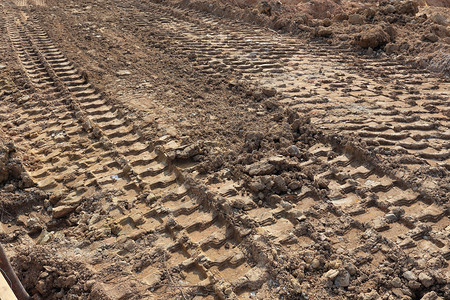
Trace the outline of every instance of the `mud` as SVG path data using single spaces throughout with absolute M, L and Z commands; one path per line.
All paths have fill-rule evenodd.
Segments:
M 382 299 L 445 299 L 449 297 L 449 151 L 448 78 L 383 54 L 399 35 L 399 24 L 417 19 L 417 10 L 426 9 L 408 1 L 395 6 L 397 21 L 353 31 L 358 41 L 377 42 L 368 54 L 335 43 L 336 26 L 321 18 L 321 36 L 330 36 L 331 40 L 318 39 L 309 14 L 302 24 L 313 40 L 307 41 L 296 35 L 269 31 L 270 17 L 277 16 L 279 31 L 291 22 L 291 14 L 271 3 L 255 6 L 260 25 L 245 23 L 251 19 L 235 14 L 236 10 L 249 11 L 253 8 L 237 2 L 220 11 L 221 2 L 121 1 L 16 1 L 1 3 L 0 117 L 2 121 L 1 168 L 2 242 L 29 294 L 46 299 Z M 366 18 L 351 17 L 356 26 L 365 27 Z M 446 52 L 433 58 L 438 72 Z M 382 5 L 371 18 L 384 14 Z M 436 36 L 446 28 L 434 26 Z

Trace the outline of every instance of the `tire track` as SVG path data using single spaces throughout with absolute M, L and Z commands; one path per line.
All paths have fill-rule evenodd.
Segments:
M 450 169 L 449 121 L 448 92 L 450 86 L 448 80 L 402 65 L 387 58 L 367 58 L 363 62 L 353 56 L 350 50 L 324 44 L 306 44 L 286 35 L 278 35 L 255 26 L 228 21 L 187 9 L 173 8 L 148 1 L 144 4 L 131 3 L 138 9 L 124 9 L 129 25 L 140 27 L 142 32 L 158 37 L 159 43 L 154 46 L 184 53 L 191 59 L 199 70 L 213 77 L 229 72 L 262 87 L 266 95 L 278 95 L 279 102 L 300 112 L 309 114 L 313 122 L 320 128 L 342 132 L 359 136 L 375 152 L 389 159 L 400 153 L 402 157 L 396 161 L 413 172 L 425 165 Z
M 248 274 L 256 274 L 256 284 L 260 284 L 264 271 L 250 265 L 250 258 L 238 247 L 243 237 L 233 226 L 233 221 L 226 217 L 199 192 L 189 192 L 183 177 L 175 167 L 171 166 L 160 147 L 153 149 L 152 145 L 142 140 L 139 130 L 133 127 L 124 115 L 105 100 L 78 72 L 36 24 L 28 24 L 11 15 L 7 19 L 7 30 L 20 62 L 38 92 L 30 97 L 25 97 L 14 108 L 17 118 L 13 120 L 15 143 L 26 150 L 27 155 L 32 158 L 27 165 L 28 172 L 41 188 L 56 195 L 53 211 L 54 218 L 62 218 L 74 211 L 89 197 L 100 191 L 107 192 L 110 196 L 105 208 L 111 218 L 95 224 L 92 235 L 108 226 L 119 243 L 153 233 L 159 237 L 154 242 L 155 248 L 167 254 L 165 264 L 170 272 L 181 273 L 181 277 L 188 286 L 212 291 L 220 297 L 225 297 L 223 289 L 229 288 L 231 282 L 239 281 L 238 287 L 249 283 Z M 159 280 L 149 283 L 147 276 L 155 277 L 151 270 L 156 266 L 147 266 L 135 276 L 146 284 L 159 286 Z M 143 200 L 130 209 L 125 208 L 137 199 Z
M 54 153 L 53 146 L 44 151 L 49 159 L 44 162 L 62 169 L 49 169 L 32 175 L 43 182 L 50 177 L 50 183 L 41 183 L 42 187 L 52 192 L 63 187 L 72 191 L 72 181 L 87 183 L 92 178 L 90 173 L 69 181 L 52 179 L 73 159 L 77 166 L 81 157 L 87 157 L 82 163 L 84 169 L 93 172 L 94 188 L 108 190 L 120 187 L 119 195 L 114 195 L 113 201 L 120 202 L 122 196 L 129 202 L 135 197 L 146 200 L 129 210 L 115 209 L 110 212 L 115 221 L 107 225 L 103 221 L 94 225 L 99 230 L 109 225 L 121 241 L 155 233 L 159 236 L 153 244 L 167 253 L 166 266 L 171 271 L 182 270 L 181 278 L 189 285 L 207 290 L 212 286 L 219 298 L 228 295 L 227 282 L 238 296 L 244 296 L 252 290 L 261 286 L 264 277 L 260 268 L 251 266 L 249 253 L 241 246 L 251 230 L 268 238 L 276 245 L 281 245 L 283 254 L 308 248 L 308 244 L 324 240 L 323 234 L 315 228 L 322 226 L 316 207 L 328 214 L 328 219 L 338 224 L 342 215 L 350 220 L 351 225 L 342 230 L 340 239 L 332 241 L 336 247 L 349 242 L 363 253 L 368 245 L 360 240 L 366 229 L 373 229 L 391 246 L 390 239 L 413 256 L 427 255 L 448 262 L 448 210 L 437 206 L 430 200 L 377 170 L 359 162 L 344 151 L 334 150 L 326 144 L 316 146 L 308 151 L 310 159 L 300 167 L 317 166 L 327 171 L 315 175 L 314 182 L 327 181 L 328 190 L 325 195 L 309 188 L 275 199 L 268 205 L 262 205 L 254 199 L 242 197 L 235 182 L 213 186 L 207 192 L 186 182 L 165 157 L 163 149 L 155 149 L 141 141 L 139 131 L 128 124 L 125 117 L 95 91 L 51 43 L 43 31 L 35 25 L 9 23 L 10 35 L 25 69 L 34 85 L 43 92 L 53 94 L 53 98 L 40 103 L 41 107 L 55 107 L 45 118 L 55 118 L 59 122 L 43 134 L 36 131 L 27 136 L 38 149 L 40 140 L 53 145 L 49 136 L 57 140 L 61 129 L 67 130 L 69 144 L 77 144 L 69 138 L 86 135 L 86 142 L 79 147 L 92 150 L 72 153 L 59 164 L 53 160 L 56 156 L 64 158 L 68 147 Z M 201 55 L 217 57 L 231 57 L 227 52 L 240 53 L 232 67 L 243 66 L 242 71 L 248 67 L 239 60 L 251 42 L 226 42 L 218 55 L 216 44 L 203 50 L 201 38 L 205 32 L 200 32 L 200 38 L 190 46 L 191 37 L 179 39 L 179 44 L 189 45 L 188 51 L 199 49 Z M 157 288 L 157 282 L 148 282 L 150 275 L 160 268 L 156 263 L 143 267 L 136 276 Z M 24 104 L 24 113 L 20 120 L 43 114 L 45 109 L 37 110 Z M 155 22 L 166 24 L 175 22 L 165 14 L 167 9 L 156 6 L 164 17 L 154 14 Z M 279 61 L 279 57 L 269 57 L 258 72 L 281 68 L 284 74 L 286 67 L 270 66 L 270 62 Z M 375 271 L 381 261 L 388 258 L 381 254 L 366 267 Z M 274 56 L 278 50 L 289 59 L 296 47 L 268 51 Z M 306 232 L 302 232 L 304 216 L 308 216 L 313 228 Z M 172 35 L 169 42 L 178 37 L 180 29 L 171 23 Z M 33 120 L 44 126 L 48 125 L 41 116 Z M 23 123 L 18 132 L 25 131 L 31 123 Z M 214 63 L 212 69 L 215 74 L 222 67 Z M 241 208 L 245 213 L 235 214 L 233 208 Z M 419 130 L 417 127 L 405 127 L 405 131 Z M 115 185 L 115 176 L 119 176 L 121 183 Z M 100 167 L 94 171 L 89 168 L 93 164 Z M 159 179 L 161 174 L 171 178 L 166 180 Z M 69 167 L 67 173 L 79 175 Z M 196 27 L 187 34 L 198 33 Z M 443 262 L 443 268 L 448 268 L 448 263 Z M 210 29 L 216 31 L 215 22 Z M 67 205 L 64 199 L 60 204 Z M 277 47 L 277 42 L 270 46 Z M 235 51 L 242 48 L 242 53 Z

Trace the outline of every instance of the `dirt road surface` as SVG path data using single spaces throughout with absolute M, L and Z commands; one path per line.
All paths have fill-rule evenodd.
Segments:
M 1 127 L 0 160 L 1 240 L 29 294 L 52 299 L 450 299 L 450 224 L 449 219 L 450 173 L 450 84 L 447 76 L 422 70 L 386 56 L 361 55 L 349 48 L 318 41 L 305 41 L 297 36 L 160 1 L 95 1 L 18 0 L 0 2 L 0 109 Z

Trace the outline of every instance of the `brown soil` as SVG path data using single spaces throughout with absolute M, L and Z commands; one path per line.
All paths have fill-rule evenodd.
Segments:
M 450 175 L 450 125 L 448 65 L 447 4 L 403 2 L 335 2 L 179 1 L 14 0 L 0 3 L 0 184 L 1 240 L 26 290 L 36 298 L 49 299 L 450 299 L 450 224 L 449 219 Z

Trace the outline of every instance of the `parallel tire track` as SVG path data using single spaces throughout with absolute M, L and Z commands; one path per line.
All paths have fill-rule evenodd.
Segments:
M 320 230 L 320 211 L 337 224 L 348 222 L 340 231 L 341 238 L 331 241 L 335 247 L 351 244 L 354 251 L 365 252 L 367 245 L 361 238 L 367 230 L 373 230 L 389 245 L 396 245 L 415 257 L 424 255 L 442 260 L 442 268 L 448 270 L 449 249 L 448 210 L 378 170 L 358 161 L 350 155 L 332 148 L 324 142 L 308 150 L 309 159 L 299 167 L 317 166 L 326 171 L 315 175 L 314 182 L 327 182 L 327 193 L 304 187 L 264 205 L 253 198 L 240 195 L 236 182 L 202 187 L 184 177 L 165 156 L 163 148 L 157 148 L 143 139 L 142 132 L 126 119 L 126 115 L 101 96 L 53 44 L 38 25 L 22 21 L 11 14 L 7 21 L 8 32 L 22 66 L 38 92 L 29 99 L 24 99 L 14 108 L 18 113 L 14 122 L 15 142 L 27 150 L 31 158 L 28 171 L 41 188 L 62 196 L 55 204 L 54 217 L 62 217 L 76 210 L 85 198 L 99 191 L 109 191 L 112 200 L 109 213 L 113 221 L 103 220 L 93 226 L 99 231 L 109 226 L 120 242 L 156 233 L 155 249 L 163 249 L 167 255 L 164 266 L 172 271 L 182 270 L 181 276 L 185 283 L 214 293 L 220 297 L 242 296 L 264 284 L 264 268 L 255 265 L 245 244 L 253 239 L 250 233 L 268 237 L 273 244 L 282 248 L 282 254 L 294 253 L 326 238 Z M 332 48 L 308 56 L 308 51 L 293 39 L 287 44 L 281 39 L 274 42 L 270 35 L 241 29 L 239 25 L 224 25 L 213 18 L 194 13 L 199 22 L 185 16 L 185 10 L 170 8 L 150 3 L 150 14 L 142 7 L 141 22 L 143 28 L 169 37 L 165 42 L 178 49 L 192 53 L 200 70 L 217 74 L 226 69 L 248 76 L 268 87 L 274 86 L 286 96 L 282 102 L 301 111 L 311 113 L 317 109 L 338 116 L 330 122 L 315 118 L 316 125 L 327 128 L 350 123 L 347 116 L 352 113 L 342 107 L 346 102 L 319 100 L 330 92 L 345 92 L 354 70 L 342 70 L 345 83 L 341 82 L 339 73 L 335 78 L 307 97 L 298 86 L 290 86 L 312 75 L 306 71 L 290 83 L 285 77 L 298 71 L 302 59 L 306 65 L 321 56 L 327 56 L 327 60 L 340 60 L 339 55 L 331 56 Z M 399 127 L 402 122 L 391 117 L 403 118 L 403 113 L 398 112 L 404 101 L 387 101 L 376 106 L 362 108 L 374 111 L 373 115 L 386 117 L 381 125 L 378 121 L 372 130 L 371 124 L 361 121 L 369 132 L 389 131 L 393 121 L 402 148 L 408 149 L 407 139 L 418 130 L 429 131 L 436 137 L 434 148 L 442 147 L 443 130 L 448 124 L 442 116 L 442 101 L 437 101 L 438 110 L 430 118 L 440 117 L 435 125 L 424 124 L 416 117 L 409 119 L 411 124 Z M 149 279 L 161 267 L 151 264 L 143 266 L 135 276 L 155 288 L 160 284 Z M 361 90 L 372 92 L 378 98 L 381 84 L 369 88 L 373 83 L 368 80 L 361 83 Z M 381 255 L 366 266 L 374 271 L 387 256 Z M 143 201 L 125 209 L 119 203 L 133 203 L 136 198 Z M 277 263 L 272 254 L 263 254 L 271 265 Z M 311 102 L 293 103 L 297 94 Z M 445 156 L 425 159 L 447 163 Z M 305 215 L 312 226 L 305 231 Z M 229 33 L 223 37 L 213 36 L 218 32 Z M 280 82 L 289 82 L 285 87 L 280 87 Z M 386 102 L 396 109 L 386 108 Z M 256 241 L 251 247 L 259 248 Z M 136 13 L 130 10 L 130 18 Z M 427 149 L 424 144 L 418 150 Z M 369 141 L 374 137 L 366 134 Z M 251 42 L 248 36 L 255 36 Z
M 388 158 L 398 154 L 402 156 L 397 162 L 414 171 L 425 165 L 450 169 L 450 147 L 449 140 L 450 126 L 448 101 L 450 86 L 448 80 L 403 65 L 388 58 L 367 58 L 362 65 L 350 50 L 325 44 L 305 44 L 292 37 L 274 34 L 259 27 L 240 24 L 191 10 L 166 6 L 147 1 L 131 7 L 123 4 L 130 29 L 138 27 L 143 34 L 158 37 L 158 46 L 168 50 L 185 53 L 194 63 L 198 70 L 212 76 L 220 76 L 224 72 L 230 72 L 272 93 L 272 87 L 276 90 L 282 103 L 300 112 L 310 114 L 313 122 L 321 128 L 354 134 L 357 129 L 357 135 L 378 153 Z
M 7 30 L 20 62 L 37 91 L 31 98 L 25 98 L 15 108 L 14 130 L 15 143 L 26 150 L 29 157 L 28 172 L 39 187 L 55 195 L 53 213 L 54 218 L 61 218 L 76 210 L 84 200 L 99 191 L 108 192 L 111 196 L 108 210 L 113 221 L 98 222 L 94 227 L 99 231 L 109 226 L 120 242 L 150 234 L 157 234 L 156 249 L 163 249 L 167 254 L 165 265 L 171 270 L 182 270 L 182 277 L 186 283 L 195 287 L 207 289 L 212 286 L 214 293 L 223 298 L 225 289 L 232 283 L 239 289 L 249 282 L 247 273 L 263 274 L 258 267 L 252 269 L 249 258 L 239 247 L 243 237 L 228 218 L 201 193 L 188 190 L 183 178 L 177 169 L 169 164 L 162 150 L 143 140 L 139 132 L 120 111 L 111 106 L 79 73 L 37 25 L 23 22 L 11 14 L 7 20 Z M 130 210 L 116 209 L 121 202 L 130 203 L 139 198 L 148 204 L 138 204 Z M 146 276 L 154 276 L 152 266 L 147 266 L 137 275 L 144 283 L 148 283 Z M 257 277 L 257 284 L 263 283 Z M 158 285 L 158 281 L 150 284 Z

